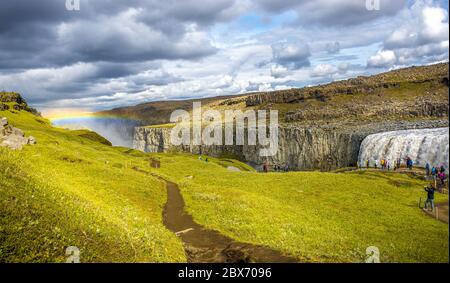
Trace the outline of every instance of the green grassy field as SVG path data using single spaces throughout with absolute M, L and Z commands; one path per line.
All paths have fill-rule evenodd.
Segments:
M 197 222 L 240 241 L 264 245 L 287 253 L 307 262 L 363 262 L 367 246 L 378 246 L 382 262 L 448 262 L 448 225 L 426 216 L 418 207 L 419 198 L 424 196 L 423 181 L 401 174 L 373 172 L 324 173 L 316 172 L 271 173 L 262 174 L 235 160 L 210 158 L 208 163 L 188 154 L 146 154 L 124 148 L 107 146 L 96 135 L 54 128 L 45 120 L 23 111 L 0 111 L 0 117 L 6 116 L 13 126 L 23 129 L 27 135 L 35 136 L 38 143 L 19 152 L 0 147 L 0 262 L 60 262 L 65 260 L 65 247 L 76 246 L 81 249 L 81 262 L 182 262 L 186 260 L 181 241 L 162 225 L 162 210 L 167 197 L 164 184 L 144 171 L 155 173 L 179 184 L 189 212 Z M 161 169 L 150 168 L 150 158 L 160 158 Z M 228 171 L 227 166 L 239 167 L 243 172 Z M 439 194 L 437 201 L 449 200 Z
M 375 172 L 333 173 L 310 172 L 274 173 L 265 174 L 250 172 L 233 172 L 222 170 L 215 164 L 209 164 L 198 160 L 194 157 L 174 155 L 159 155 L 161 162 L 161 168 L 152 171 L 158 171 L 180 184 L 189 211 L 197 222 L 241 241 L 265 245 L 296 256 L 301 260 L 311 262 L 360 262 L 364 260 L 366 248 L 373 245 L 380 249 L 382 262 L 448 262 L 448 225 L 428 217 L 418 207 L 419 198 L 424 196 L 423 186 L 427 184 L 420 180 L 400 174 Z M 446 196 L 437 195 L 437 201 L 449 200 Z

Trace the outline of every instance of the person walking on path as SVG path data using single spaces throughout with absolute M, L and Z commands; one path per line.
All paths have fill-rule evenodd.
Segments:
M 424 188 L 427 193 L 427 198 L 425 202 L 424 209 L 424 210 L 428 210 L 428 205 L 429 203 L 433 212 L 434 210 L 434 196 L 435 190 L 434 186 L 429 186 Z

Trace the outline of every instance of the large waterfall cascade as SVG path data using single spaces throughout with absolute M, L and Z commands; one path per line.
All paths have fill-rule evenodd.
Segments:
M 432 166 L 441 166 L 443 163 L 448 173 L 449 165 L 449 128 L 436 128 L 432 129 L 418 129 L 394 131 L 374 134 L 367 136 L 363 141 L 361 145 L 358 160 L 360 164 L 364 164 L 368 159 L 372 165 L 375 160 L 387 159 L 393 162 L 399 158 L 403 159 L 409 157 L 413 160 L 414 166 L 425 167 L 427 162 Z

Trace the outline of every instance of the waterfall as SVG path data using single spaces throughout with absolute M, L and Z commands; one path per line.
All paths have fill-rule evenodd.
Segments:
M 392 163 L 398 158 L 402 158 L 402 160 L 408 156 L 413 160 L 414 166 L 425 167 L 427 162 L 432 166 L 439 166 L 443 163 L 448 173 L 449 163 L 449 128 L 437 128 L 433 129 L 418 129 L 394 131 L 369 135 L 363 141 L 360 148 L 358 160 L 360 164 L 364 165 L 367 159 L 372 165 L 375 160 L 387 159 Z

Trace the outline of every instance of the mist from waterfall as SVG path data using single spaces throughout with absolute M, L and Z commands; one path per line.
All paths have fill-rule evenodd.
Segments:
M 132 147 L 132 141 L 135 127 L 139 125 L 137 121 L 117 118 L 89 117 L 70 117 L 72 118 L 56 119 L 52 120 L 53 125 L 74 130 L 77 129 L 87 129 L 96 132 L 110 141 L 115 146 Z
M 364 164 L 368 159 L 372 165 L 375 160 L 388 159 L 392 164 L 396 159 L 401 158 L 403 163 L 405 158 L 409 156 L 414 161 L 414 166 L 425 167 L 427 162 L 432 166 L 441 166 L 443 163 L 448 173 L 449 163 L 449 128 L 437 128 L 433 129 L 418 129 L 394 131 L 369 135 L 363 141 L 361 145 L 358 160 L 360 164 Z

